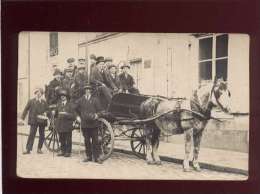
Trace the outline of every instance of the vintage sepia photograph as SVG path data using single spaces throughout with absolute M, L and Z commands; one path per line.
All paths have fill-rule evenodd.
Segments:
M 249 136 L 249 35 L 232 33 L 137 33 L 115 32 L 34 32 L 24 31 L 19 33 L 18 46 L 17 109 L 17 150 L 16 173 L 18 177 L 27 178 L 95 179 L 152 180 L 248 180 Z

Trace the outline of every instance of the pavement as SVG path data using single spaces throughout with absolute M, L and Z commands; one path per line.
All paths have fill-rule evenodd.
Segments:
M 70 158 L 58 157 L 43 147 L 44 154 L 37 154 L 36 151 L 38 138 L 36 138 L 33 151 L 28 155 L 22 155 L 22 144 L 26 142 L 27 137 L 23 135 L 18 135 L 17 171 L 17 176 L 25 178 L 48 178 L 83 179 L 130 179 L 141 180 L 145 179 L 156 180 L 246 180 L 248 176 L 237 174 L 220 172 L 204 169 L 200 172 L 193 171 L 189 172 L 183 172 L 182 166 L 175 163 L 163 161 L 162 165 L 158 166 L 152 165 L 148 165 L 142 160 L 133 155 L 125 154 L 118 152 L 114 152 L 109 159 L 106 160 L 103 164 L 99 164 L 91 162 L 85 163 L 81 163 L 84 156 L 84 146 L 73 145 L 72 155 Z
M 202 168 L 224 172 L 236 173 L 246 175 L 248 174 L 248 153 L 225 150 L 216 149 L 208 148 L 201 148 L 199 158 Z M 169 143 L 161 141 L 158 152 L 161 157 L 164 161 L 168 161 L 173 162 L 180 164 L 182 162 L 184 155 L 184 144 L 179 144 Z M 121 140 L 115 140 L 115 151 L 127 154 L 131 153 L 130 141 L 128 139 L 127 141 Z M 76 129 L 73 133 L 73 142 L 83 142 L 83 138 Z M 23 134 L 29 134 L 29 126 L 18 126 L 18 133 Z M 145 164 L 145 160 L 140 160 L 141 162 Z M 119 154 L 114 152 L 112 156 Z M 24 145 L 26 142 L 26 138 L 24 138 Z M 79 145 L 77 150 L 81 149 Z M 19 148 L 19 143 L 18 146 Z

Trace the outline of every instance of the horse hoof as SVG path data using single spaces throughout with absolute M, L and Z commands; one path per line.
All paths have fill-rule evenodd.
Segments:
M 158 165 L 162 165 L 162 162 L 160 161 L 155 161 L 155 164 Z
M 201 170 L 200 166 L 193 166 L 193 169 L 198 172 L 201 172 Z
M 192 166 L 195 171 L 200 172 L 201 170 L 201 169 L 198 162 L 194 163 L 192 163 Z
M 150 165 L 154 165 L 156 163 L 153 161 L 147 161 L 147 164 Z
M 183 163 L 182 167 L 183 165 L 183 171 L 186 172 L 190 172 L 191 171 L 189 165 L 189 161 L 184 160 Z

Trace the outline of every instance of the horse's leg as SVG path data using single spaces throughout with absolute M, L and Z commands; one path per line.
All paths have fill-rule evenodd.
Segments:
M 154 128 L 154 130 L 152 140 L 152 148 L 153 158 L 155 162 L 156 163 L 154 164 L 161 165 L 161 161 L 159 156 L 158 153 L 159 141 L 160 133 L 160 129 L 156 128 Z
M 193 152 L 193 160 L 192 165 L 193 163 L 193 167 L 196 171 L 200 171 L 201 170 L 200 167 L 198 160 L 199 153 L 200 149 L 200 144 L 202 136 L 202 130 L 194 129 L 193 134 L 193 146 L 194 144 Z
M 144 127 L 144 131 L 146 143 L 146 150 L 147 150 L 146 154 L 146 158 L 147 164 L 154 164 L 154 163 L 152 155 L 152 148 L 151 144 L 152 134 L 153 132 L 151 128 L 149 128 L 146 124 Z
M 192 136 L 193 129 L 191 128 L 184 131 L 185 150 L 185 154 L 183 164 L 183 170 L 186 172 L 190 171 L 189 164 L 189 158 L 191 150 Z

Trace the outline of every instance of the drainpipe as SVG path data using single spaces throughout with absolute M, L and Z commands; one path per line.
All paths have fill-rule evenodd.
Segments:
M 89 70 L 88 55 L 88 37 L 87 32 L 85 36 L 86 41 L 85 54 L 85 59 L 86 71 L 88 78 L 88 83 L 90 80 Z
M 30 58 L 30 32 L 28 32 L 28 101 L 30 98 L 30 92 L 31 88 L 30 81 L 31 76 L 30 75 L 30 61 L 31 63 Z

